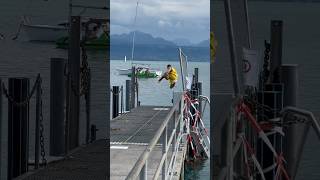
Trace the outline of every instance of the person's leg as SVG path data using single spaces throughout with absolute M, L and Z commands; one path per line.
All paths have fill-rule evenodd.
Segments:
M 170 80 L 170 89 L 174 88 L 176 83 L 176 81 L 174 81 Z

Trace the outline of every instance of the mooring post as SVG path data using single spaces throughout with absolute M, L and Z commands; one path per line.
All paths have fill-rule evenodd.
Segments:
M 284 141 L 283 147 L 284 157 L 287 162 L 285 166 L 290 178 L 293 180 L 295 179 L 298 167 L 301 157 L 304 146 L 310 126 L 310 123 L 297 123 L 288 125 L 283 128 L 285 135 L 283 138 L 283 143 Z M 299 104 L 297 103 L 298 95 L 299 80 L 298 75 L 298 66 L 294 64 L 286 65 L 281 65 L 281 81 L 284 86 L 284 92 L 283 101 L 284 107 L 291 106 L 295 107 Z M 291 120 L 291 119 L 284 118 L 284 123 Z
M 36 97 L 36 114 L 35 137 L 35 154 L 34 161 L 35 159 L 34 169 L 38 169 L 39 167 L 39 158 L 40 138 L 40 118 L 41 94 L 41 89 L 40 78 L 39 80 L 40 76 L 38 76 L 37 81 Z
M 135 81 L 136 95 L 136 102 L 137 106 L 140 106 L 139 95 L 139 86 L 138 81 L 137 74 L 135 74 Z
M 111 102 L 113 102 L 112 107 L 113 112 L 112 114 L 112 118 L 114 118 L 118 116 L 119 114 L 119 86 L 113 86 L 112 95 L 113 95 L 112 98 L 113 101 Z
M 86 107 L 86 143 L 88 144 L 90 141 L 90 127 L 91 121 L 90 117 L 91 111 L 91 76 L 90 69 L 89 69 L 88 86 L 87 92 L 85 93 Z
M 123 113 L 123 86 L 121 86 L 120 91 L 121 95 L 120 100 L 121 98 L 120 103 L 120 111 L 122 115 Z
M 194 68 L 195 82 L 197 85 L 199 78 L 199 68 Z
M 280 20 L 272 20 L 271 23 L 271 46 L 270 65 L 270 82 L 277 83 L 281 82 L 280 81 L 280 68 L 282 64 L 282 32 L 283 22 Z
M 132 67 L 131 80 L 131 87 L 130 85 L 131 89 L 131 93 L 130 91 L 131 98 L 130 103 L 131 103 L 130 108 L 131 109 L 135 108 L 135 98 L 136 82 L 135 78 L 136 72 L 135 74 L 136 70 L 135 66 Z
M 126 80 L 126 96 L 125 101 L 126 99 L 125 107 L 125 111 L 127 111 L 131 110 L 130 105 L 130 88 L 131 90 L 130 84 L 131 84 L 130 80 Z
M 8 180 L 12 179 L 27 172 L 28 170 L 28 158 L 29 150 L 28 145 L 29 141 L 29 100 L 27 99 L 29 95 L 29 78 L 9 78 L 9 95 L 12 99 L 8 101 L 8 166 L 8 170 L 7 174 Z M 19 106 L 18 102 L 25 102 Z
M 64 112 L 65 108 L 65 75 L 64 73 L 65 69 L 66 59 L 58 58 L 51 58 L 50 75 L 50 156 L 59 156 L 65 154 L 65 132 L 64 134 L 65 128 L 65 116 Z
M 71 150 L 79 146 L 79 113 L 80 107 L 79 103 L 80 99 L 80 70 L 80 16 L 71 16 L 71 27 L 69 36 L 70 42 L 69 40 L 68 63 L 69 78 L 68 87 L 68 96 L 69 96 L 67 100 L 69 101 L 68 106 L 67 131 L 67 151 Z

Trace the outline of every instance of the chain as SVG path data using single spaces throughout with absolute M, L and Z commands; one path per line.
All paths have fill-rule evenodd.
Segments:
M 40 73 L 37 77 L 37 78 L 31 91 L 31 93 L 29 93 L 26 99 L 20 102 L 16 102 L 13 97 L 9 95 L 7 88 L 5 86 L 3 82 L 2 84 L 2 88 L 5 95 L 9 101 L 13 103 L 13 105 L 18 106 L 24 106 L 28 104 L 31 98 L 39 85 L 40 87 L 40 127 L 40 148 L 42 160 L 42 164 L 46 165 L 47 163 L 47 161 L 45 157 L 44 138 L 44 130 L 43 119 L 43 115 L 42 92 L 43 94 L 42 85 L 42 79 L 40 75 Z
M 83 95 L 89 92 L 89 88 L 90 74 L 90 70 L 87 59 L 88 57 L 84 45 L 81 46 L 82 52 L 82 64 L 80 72 L 81 80 L 81 84 L 80 95 Z
M 38 75 L 37 79 L 34 84 L 33 89 L 32 87 L 31 93 L 29 93 L 25 100 L 19 102 L 15 101 L 13 97 L 9 95 L 8 90 L 5 86 L 3 82 L 2 84 L 2 88 L 5 95 L 10 102 L 14 104 L 12 105 L 19 106 L 24 106 L 28 104 L 35 91 L 40 79 L 40 75 Z
M 73 81 L 71 81 L 71 88 L 72 92 L 78 96 L 81 96 L 87 94 L 89 91 L 89 89 L 90 73 L 91 75 L 90 70 L 87 59 L 88 57 L 85 50 L 84 45 L 81 45 L 82 53 L 82 60 L 80 70 L 80 91 L 78 92 Z M 64 71 L 65 76 L 70 76 L 70 74 L 69 69 L 68 71 L 66 67 Z
M 263 79 L 263 83 L 266 83 L 269 77 L 270 73 L 269 66 L 270 62 L 270 58 L 271 44 L 269 43 L 265 40 L 264 42 L 265 46 L 264 57 L 263 72 L 262 71 Z
M 42 160 L 42 164 L 46 165 L 47 163 L 47 161 L 45 157 L 45 153 L 44 140 L 44 133 L 43 118 L 44 120 L 43 115 L 43 109 L 42 96 L 43 92 L 42 85 L 42 79 L 43 78 L 39 77 L 40 94 L 40 153 Z

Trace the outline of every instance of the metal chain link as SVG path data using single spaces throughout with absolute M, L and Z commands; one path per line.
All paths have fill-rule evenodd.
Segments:
M 262 74 L 263 78 L 263 83 L 266 83 L 269 77 L 270 73 L 269 67 L 270 61 L 270 60 L 271 44 L 269 43 L 265 40 L 264 43 L 265 44 L 264 59 L 263 70 Z
M 44 132 L 43 119 L 44 121 L 43 114 L 43 109 L 42 96 L 43 92 L 42 85 L 42 78 L 39 76 L 40 95 L 40 154 L 42 159 L 42 163 L 43 165 L 47 165 L 47 161 L 45 156 L 46 156 L 45 152 L 44 135 L 43 136 Z
M 87 59 L 88 58 L 85 47 L 84 45 L 81 46 L 82 52 L 82 64 L 80 72 L 81 74 L 81 85 L 80 94 L 83 95 L 88 93 L 89 91 L 90 72 L 90 70 Z
M 40 75 L 39 74 L 35 82 L 31 91 L 28 95 L 26 99 L 22 101 L 19 102 L 15 101 L 13 97 L 9 95 L 8 90 L 5 86 L 4 82 L 3 84 L 2 82 L 2 88 L 5 95 L 10 102 L 14 104 L 12 105 L 19 106 L 23 106 L 27 105 L 30 101 L 30 100 L 32 97 L 35 91 L 40 79 Z
M 81 45 L 82 55 L 82 60 L 80 70 L 80 89 L 79 94 L 76 87 L 75 86 L 74 82 L 71 82 L 71 88 L 72 92 L 78 96 L 81 96 L 86 94 L 89 92 L 89 88 L 90 74 L 91 76 L 90 70 L 87 59 L 88 57 L 86 53 L 86 51 L 84 45 Z M 65 70 L 65 75 L 68 76 L 70 75 L 69 71 Z
M 2 88 L 4 93 L 8 100 L 16 106 L 23 106 L 27 105 L 32 97 L 38 86 L 40 86 L 40 138 L 40 148 L 42 160 L 42 164 L 46 165 L 47 163 L 47 161 L 45 157 L 45 150 L 44 145 L 45 147 L 44 140 L 44 127 L 43 123 L 44 117 L 43 119 L 43 115 L 42 92 L 43 94 L 42 85 L 42 79 L 40 75 L 40 73 L 37 77 L 37 78 L 31 91 L 31 93 L 29 93 L 26 99 L 20 102 L 16 102 L 13 97 L 9 95 L 8 90 L 5 86 L 3 82 L 2 84 Z

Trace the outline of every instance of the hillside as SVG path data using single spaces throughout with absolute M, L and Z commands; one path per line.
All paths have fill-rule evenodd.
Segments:
M 195 45 L 185 46 L 181 46 L 175 45 L 179 43 L 169 41 L 159 37 L 154 37 L 151 35 L 143 32 L 137 31 L 135 38 L 135 46 L 134 59 L 139 60 L 178 60 L 178 47 L 181 47 L 188 56 L 189 60 L 198 61 L 209 61 L 209 43 L 206 47 L 205 43 L 210 41 L 208 40 Z M 131 58 L 132 41 L 133 32 L 129 33 L 130 34 L 111 35 L 111 41 L 110 53 L 111 59 L 124 59 L 124 56 L 127 56 L 127 60 Z

